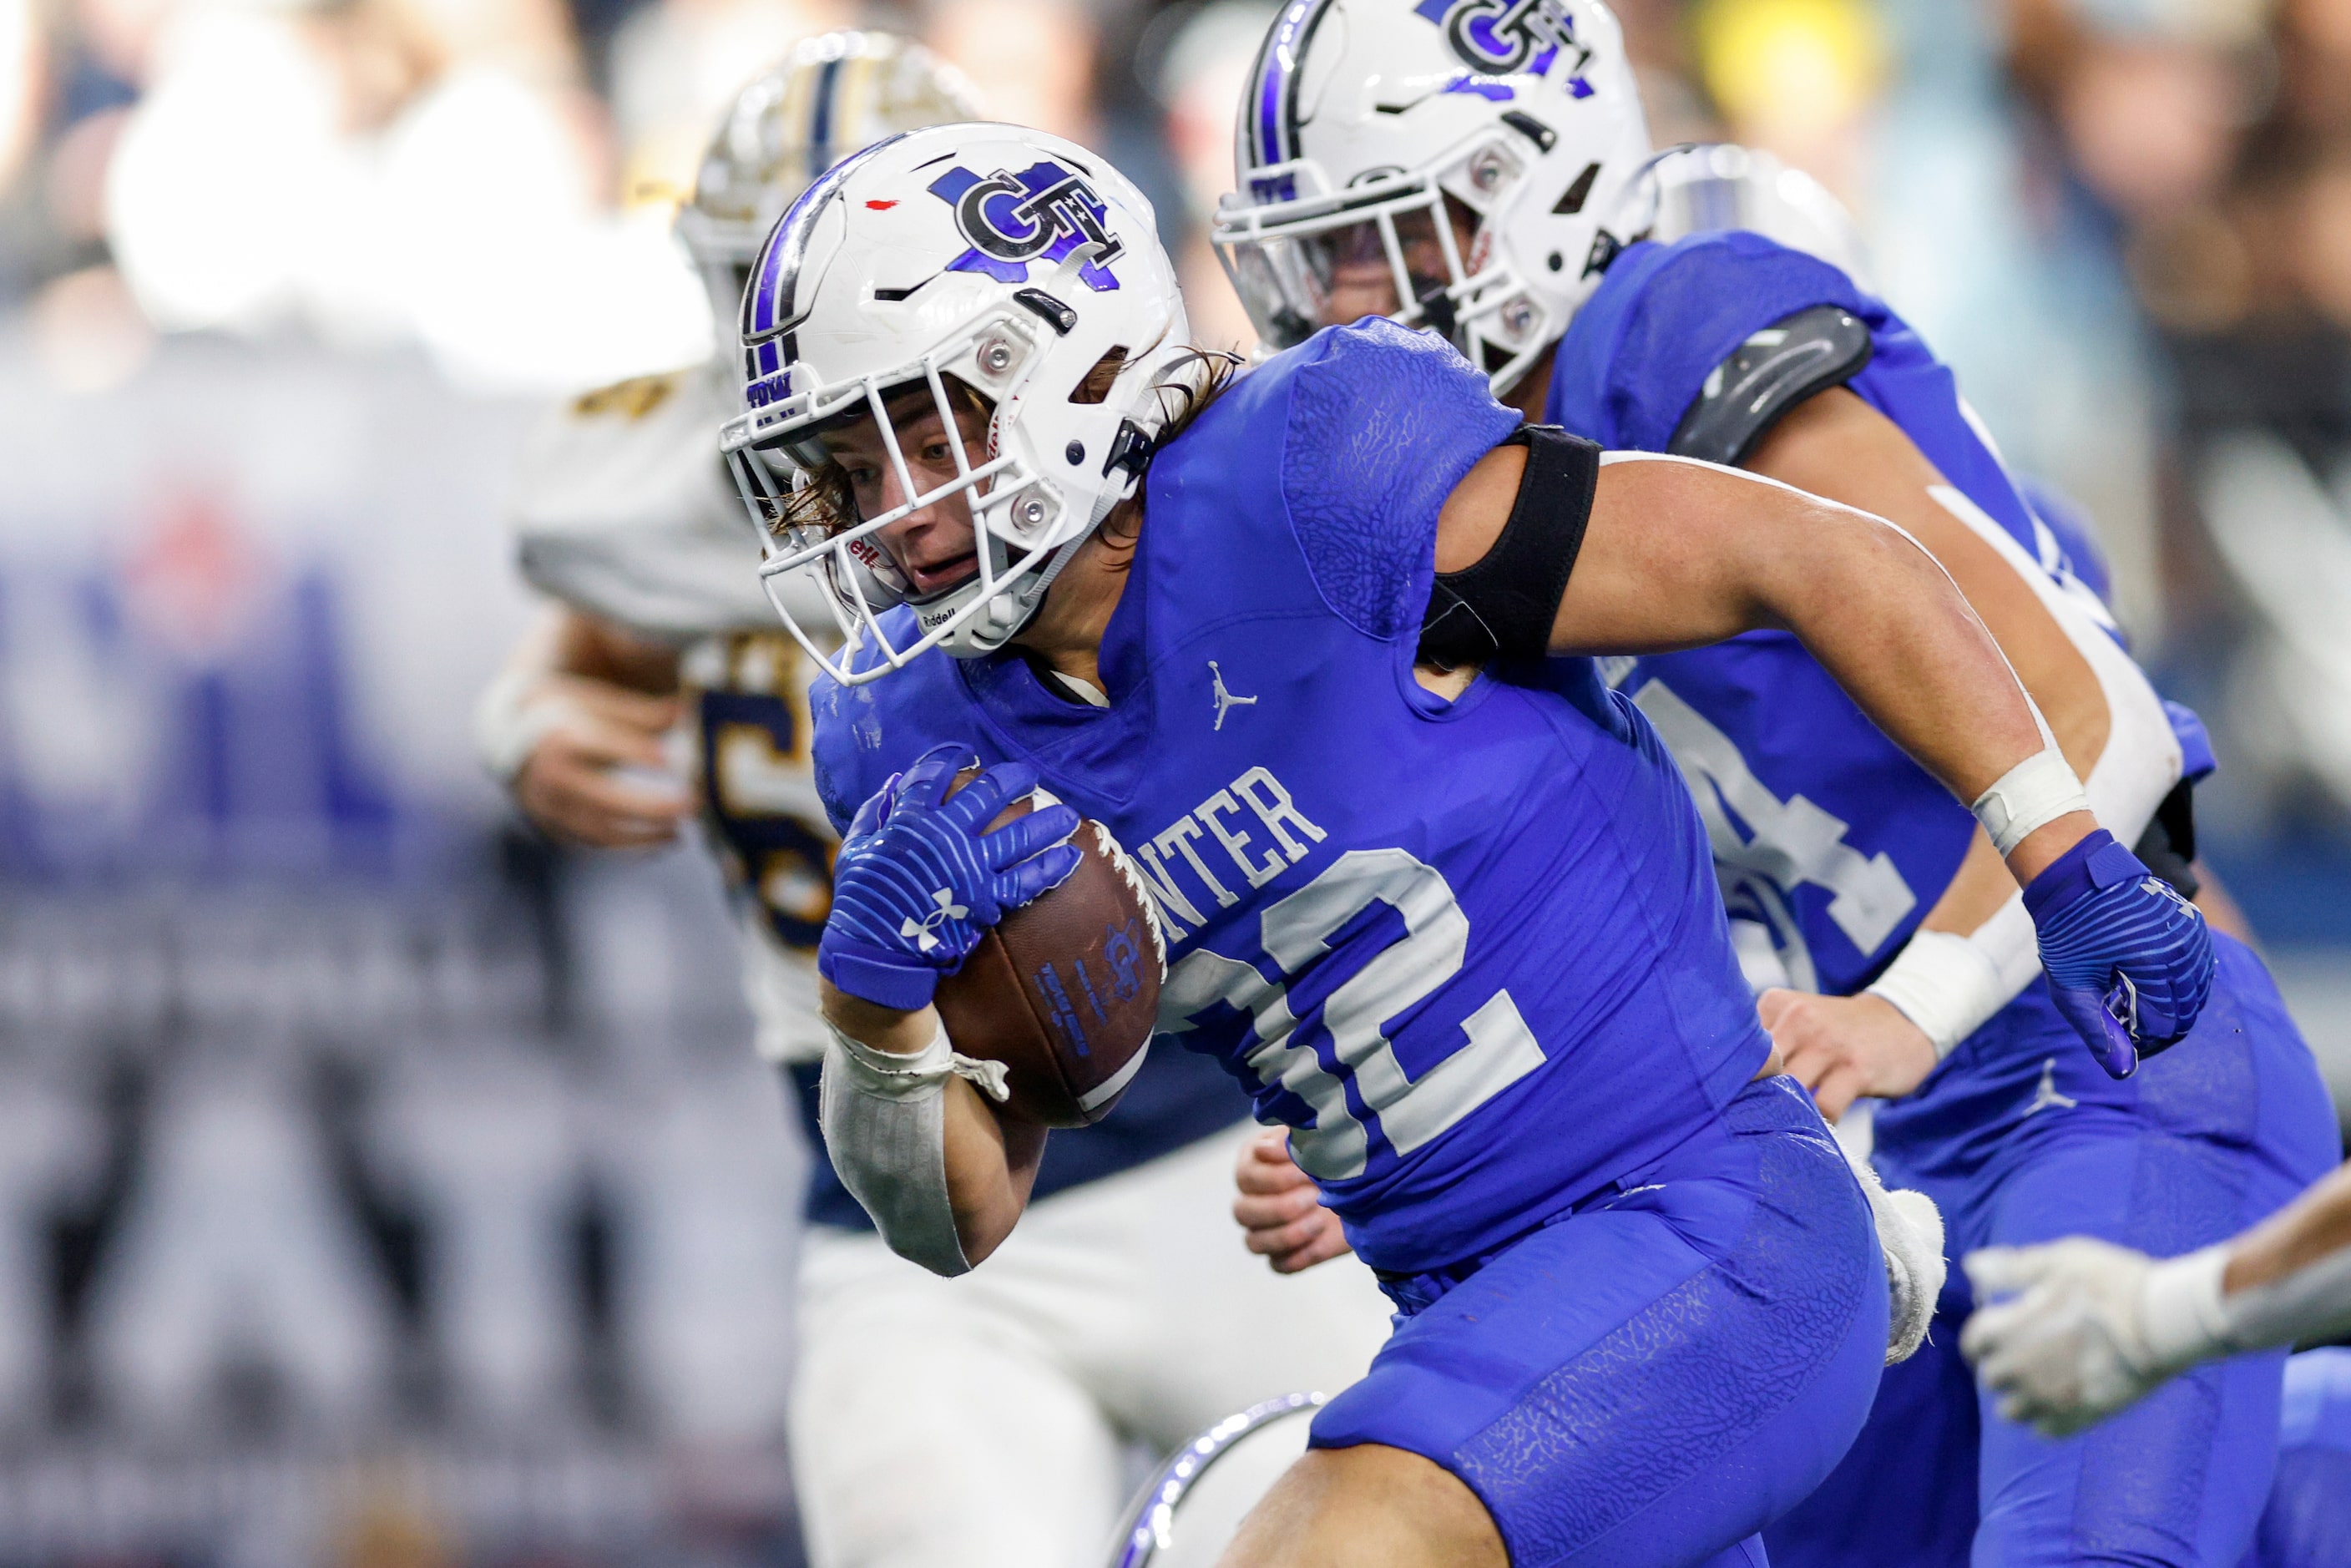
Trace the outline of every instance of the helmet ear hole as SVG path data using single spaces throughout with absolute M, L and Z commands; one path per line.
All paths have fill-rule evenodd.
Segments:
M 1600 162 L 1594 162 L 1589 163 L 1565 191 L 1552 210 L 1554 215 L 1573 215 L 1582 213 L 1601 170 Z
M 1116 345 L 1105 351 L 1072 390 L 1068 398 L 1069 403 L 1081 405 L 1098 405 L 1106 402 L 1116 379 L 1123 369 L 1130 351 L 1125 345 Z

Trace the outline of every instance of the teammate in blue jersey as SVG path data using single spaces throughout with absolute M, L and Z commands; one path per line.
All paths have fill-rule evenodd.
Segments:
M 1654 244 L 1643 117 L 1613 20 L 1599 5 L 1434 0 L 1294 0 L 1275 22 L 1240 107 L 1238 192 L 1219 216 L 1217 239 L 1259 328 L 1272 346 L 1374 310 L 1451 338 L 1522 412 L 1613 446 L 1731 463 L 1892 519 L 1938 557 L 2002 646 L 2107 824 L 2136 840 L 2164 807 L 2186 832 L 2181 737 L 2016 489 L 1945 369 L 1901 319 L 1834 266 L 1753 232 L 1708 232 Z M 2030 907 L 2000 873 L 1999 845 L 1782 631 L 1614 664 L 1609 676 L 1673 747 L 1708 822 L 1729 908 L 1779 984 L 1760 1003 L 1788 1065 L 1834 1117 L 1863 1094 L 1891 1099 L 1876 1122 L 1886 1180 L 1934 1197 L 1959 1249 L 2081 1232 L 2175 1253 L 2221 1237 L 2278 1205 L 2332 1160 L 2332 1119 L 2314 1067 L 2257 957 L 2224 939 L 2201 1031 L 2154 1056 L 2186 1031 L 2142 991 L 2140 1050 L 2114 1039 L 2076 968 L 2035 952 Z M 2274 1356 L 2221 1363 L 2125 1417 L 2128 1437 L 2052 1444 L 1980 1412 L 1950 1332 L 1886 1376 L 1876 1416 L 1836 1478 L 1771 1537 L 1782 1563 L 2234 1563 L 2264 1495 L 2277 1413 Z M 1948 1506 L 1882 1506 L 1917 1492 Z M 1946 1300 L 1954 1317 L 1969 1308 L 1963 1282 Z
M 741 319 L 749 404 L 724 438 L 747 503 L 776 540 L 770 580 L 821 574 L 834 624 L 812 629 L 789 596 L 778 605 L 830 675 L 812 694 L 819 780 L 843 837 L 820 958 L 830 1029 L 821 1119 L 841 1176 L 899 1251 L 950 1275 L 987 1260 L 1019 1219 L 1045 1134 L 997 1111 L 1001 1071 L 957 1054 L 929 998 L 987 925 L 1068 874 L 1081 812 L 1131 847 L 1163 917 L 1169 956 L 1162 1029 L 1221 1064 L 1290 1136 L 1404 1320 L 1366 1377 L 1317 1416 L 1312 1450 L 1254 1512 L 1229 1563 L 1755 1564 L 1760 1528 L 1818 1484 L 1865 1411 L 1887 1343 L 1886 1285 L 1865 1196 L 1799 1091 L 1761 1072 L 1770 1051 L 1730 949 L 1701 823 L 1650 722 L 1574 662 L 1538 690 L 1430 653 L 1455 618 L 1486 627 L 1495 662 L 1694 645 L 1765 625 L 1785 627 L 2005 839 L 2053 963 L 2137 1019 L 2189 1028 L 2210 960 L 2201 924 L 2102 830 L 1993 644 L 1934 563 L 1875 518 L 1716 467 L 1598 450 L 1522 422 L 1449 345 L 1377 319 L 1322 334 L 1225 384 L 1196 353 L 1147 204 L 1096 156 L 1041 132 L 968 125 L 913 132 L 848 160 L 793 205 L 761 255 Z M 984 825 L 1040 779 L 1058 800 L 991 831 Z M 975 758 L 988 770 L 950 797 L 952 775 Z

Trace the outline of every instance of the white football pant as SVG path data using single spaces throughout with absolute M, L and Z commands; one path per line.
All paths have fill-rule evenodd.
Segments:
M 874 1235 L 813 1227 L 803 1240 L 798 1366 L 790 1415 L 793 1472 L 811 1568 L 1101 1568 L 1125 1501 L 1124 1447 L 1134 1437 L 1165 1453 L 1220 1418 L 1276 1395 L 1315 1388 L 1332 1395 L 1359 1377 L 1388 1332 L 1389 1307 L 1364 1265 L 1350 1257 L 1286 1278 L 1247 1251 L 1230 1212 L 1236 1151 L 1257 1126 L 1247 1123 L 1126 1172 L 1054 1195 L 1032 1206 L 1004 1246 L 967 1276 L 944 1280 L 893 1255 Z

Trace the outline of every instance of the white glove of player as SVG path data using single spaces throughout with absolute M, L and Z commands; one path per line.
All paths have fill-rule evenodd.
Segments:
M 1968 1255 L 1963 1265 L 1983 1305 L 1969 1319 L 1960 1344 L 1986 1385 L 1999 1395 L 2002 1417 L 2030 1423 L 2049 1437 L 2065 1437 L 2124 1408 L 2179 1372 L 2206 1358 L 2233 1350 L 2220 1297 L 2227 1249 L 2220 1245 L 2159 1262 L 2132 1249 L 2082 1237 L 2032 1247 L 1984 1249 Z
M 1886 1365 L 1897 1364 L 1914 1354 L 1926 1339 L 1947 1273 L 1942 1218 L 1933 1200 L 1921 1191 L 1886 1188 L 1873 1166 L 1840 1145 L 1868 1200 L 1888 1280 L 1889 1316 Z

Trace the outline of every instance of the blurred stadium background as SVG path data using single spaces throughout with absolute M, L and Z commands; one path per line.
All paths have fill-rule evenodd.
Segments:
M 708 353 L 711 323 L 667 226 L 709 126 L 737 84 L 802 33 L 861 19 L 917 32 L 967 69 L 998 111 L 1101 146 L 1152 192 L 1210 332 L 1240 334 L 1199 222 L 1228 178 L 1230 103 L 1270 7 L 1257 0 L 946 0 L 929 10 L 801 0 L 0 0 L 0 1564 L 350 1565 L 799 1563 L 780 1446 L 799 1141 L 748 1047 L 714 874 L 685 852 L 622 862 L 565 855 L 515 827 L 470 758 L 467 708 L 531 609 L 507 568 L 500 513 L 518 437 L 549 399 Z M 2011 457 L 2086 509 L 2110 556 L 2120 615 L 2168 692 L 2203 709 L 2224 766 L 2198 799 L 2207 855 L 2248 912 L 2351 1105 L 2351 0 L 1620 0 L 1660 142 L 1725 136 L 1768 147 L 1828 182 L 1861 215 L 1884 291 L 1943 350 Z

